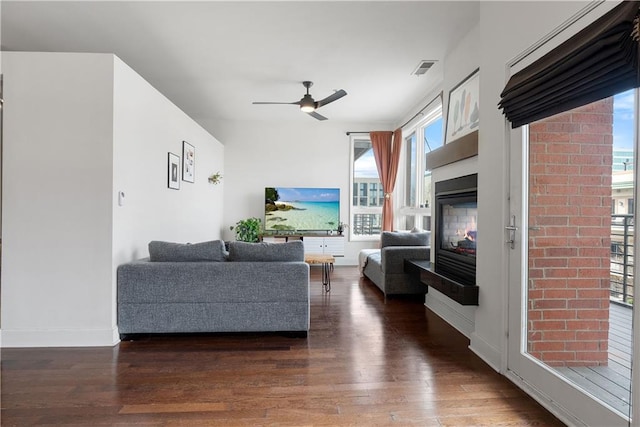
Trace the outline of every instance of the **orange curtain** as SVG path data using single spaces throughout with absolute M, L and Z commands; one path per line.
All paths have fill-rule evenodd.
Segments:
M 393 202 L 392 195 L 395 185 L 401 149 L 401 142 L 402 134 L 399 128 L 395 132 L 387 131 L 380 131 L 370 132 L 371 142 L 380 180 L 385 191 L 384 198 L 382 220 L 382 231 L 392 231 L 393 227 Z

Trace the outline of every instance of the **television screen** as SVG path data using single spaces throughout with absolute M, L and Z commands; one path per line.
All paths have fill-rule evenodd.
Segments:
M 340 220 L 340 190 L 336 188 L 306 188 L 284 187 L 266 187 L 265 192 L 265 219 L 264 223 L 265 231 L 320 231 L 335 230 Z

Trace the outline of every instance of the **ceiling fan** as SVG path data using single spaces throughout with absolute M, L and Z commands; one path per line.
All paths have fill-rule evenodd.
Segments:
M 339 99 L 347 95 L 347 92 L 341 89 L 335 92 L 331 95 L 319 101 L 315 101 L 309 93 L 309 89 L 314 83 L 310 81 L 301 82 L 306 89 L 306 93 L 300 101 L 290 102 L 254 102 L 251 104 L 257 104 L 261 105 L 268 104 L 277 104 L 298 105 L 300 106 L 300 110 L 319 120 L 327 120 L 327 118 L 317 113 L 316 110 L 321 107 Z

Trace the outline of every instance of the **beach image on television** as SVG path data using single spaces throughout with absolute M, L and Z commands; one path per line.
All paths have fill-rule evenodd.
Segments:
M 265 231 L 320 231 L 335 230 L 338 226 L 340 215 L 340 190 L 336 188 L 305 188 L 283 187 L 266 187 L 265 192 Z

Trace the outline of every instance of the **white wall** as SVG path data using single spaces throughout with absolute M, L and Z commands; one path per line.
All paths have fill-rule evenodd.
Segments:
M 220 131 L 215 135 L 225 142 L 225 159 L 224 234 L 227 239 L 234 239 L 229 227 L 241 219 L 252 216 L 264 218 L 264 187 L 269 186 L 327 187 L 341 188 L 341 218 L 347 221 L 349 213 L 349 178 L 350 140 L 346 131 L 390 130 L 392 125 L 376 123 L 344 123 L 328 121 L 319 121 L 303 116 L 300 120 L 287 123 L 255 122 L 225 122 L 214 125 Z M 335 260 L 338 265 L 357 265 L 358 252 L 363 248 L 375 247 L 376 242 L 346 242 L 345 257 Z
M 37 342 L 42 345 L 71 345 L 77 341 L 93 344 L 111 344 L 113 336 L 111 302 L 111 261 L 112 111 L 112 57 L 107 55 L 71 55 L 3 52 L 5 104 L 4 111 L 2 307 L 2 341 L 5 346 L 26 346 Z
M 222 221 L 222 187 L 207 184 L 208 173 L 223 169 L 223 146 L 112 54 L 5 53 L 3 59 L 5 78 L 5 100 L 3 181 L 2 346 L 51 346 L 110 345 L 117 341 L 116 316 L 116 268 L 120 263 L 148 255 L 146 247 L 149 240 L 199 241 L 219 238 Z M 183 139 L 196 146 L 196 180 L 194 184 L 182 182 L 180 191 L 167 189 L 167 151 L 180 154 Z M 125 205 L 117 206 L 118 190 L 125 191 Z
M 195 242 L 220 238 L 220 229 L 222 222 L 222 200 L 225 181 L 217 185 L 208 184 L 208 176 L 217 171 L 224 173 L 224 146 L 123 62 L 116 57 L 114 73 L 114 178 L 112 196 L 114 211 L 114 261 L 120 262 L 149 255 L 146 247 L 150 240 L 161 240 Z M 167 189 L 167 154 L 171 152 L 181 157 L 183 140 L 195 147 L 195 183 L 180 181 L 180 190 Z M 118 206 L 118 191 L 125 192 L 124 206 Z
M 479 307 L 463 306 L 434 290 L 429 292 L 425 298 L 425 305 L 452 325 L 471 340 L 471 348 L 495 368 L 500 367 L 501 351 L 500 328 L 495 328 L 477 333 L 477 322 L 483 326 L 482 316 L 493 316 L 497 313 L 498 324 L 501 324 L 502 300 L 494 295 L 501 295 L 501 283 L 488 278 L 486 274 L 493 274 L 497 263 L 502 262 L 492 249 L 487 248 L 491 243 L 493 237 L 488 230 L 491 220 L 501 221 L 500 211 L 496 212 L 503 205 L 494 201 L 488 202 L 487 192 L 482 183 L 482 177 L 479 173 L 478 205 L 479 209 L 478 220 L 478 233 L 481 237 L 478 242 L 477 273 L 477 283 L 479 287 Z M 447 55 L 444 65 L 444 76 L 443 117 L 447 117 L 449 92 L 479 67 L 482 50 L 479 26 L 474 26 L 465 36 L 451 53 Z M 480 155 L 476 157 L 467 159 L 435 169 L 432 178 L 432 183 L 478 172 L 483 159 Z M 500 170 L 500 158 L 496 157 L 485 157 L 493 167 L 488 171 L 493 174 L 495 169 Z M 480 139 L 484 129 L 484 112 L 481 107 Z M 485 70 L 480 68 L 480 81 L 485 78 Z M 488 191 L 492 196 L 503 197 L 499 192 Z M 481 90 L 480 98 L 481 102 L 484 95 Z
M 506 342 L 508 295 L 507 263 L 508 251 L 505 230 L 509 213 L 508 190 L 509 152 L 506 137 L 505 118 L 497 107 L 499 96 L 508 79 L 507 64 L 585 6 L 583 2 L 482 2 L 478 37 L 481 42 L 479 59 L 480 75 L 480 94 L 481 130 L 479 136 L 479 193 L 478 234 L 484 237 L 478 242 L 478 281 L 481 303 L 476 313 L 475 331 L 471 339 L 471 348 L 496 369 L 504 368 Z M 457 56 L 464 56 L 464 52 L 458 52 Z
M 114 177 L 111 195 L 113 210 L 113 306 L 115 320 L 115 272 L 118 265 L 128 261 L 148 256 L 147 243 L 152 240 L 163 240 L 181 242 L 195 242 L 219 239 L 222 225 L 224 180 L 218 185 L 209 184 L 207 177 L 218 171 L 224 174 L 224 146 L 117 57 L 114 60 Z M 167 163 L 168 151 L 182 157 L 182 144 L 183 140 L 195 147 L 195 183 L 181 181 L 179 191 L 167 188 Z M 125 193 L 123 206 L 118 205 L 118 191 Z

